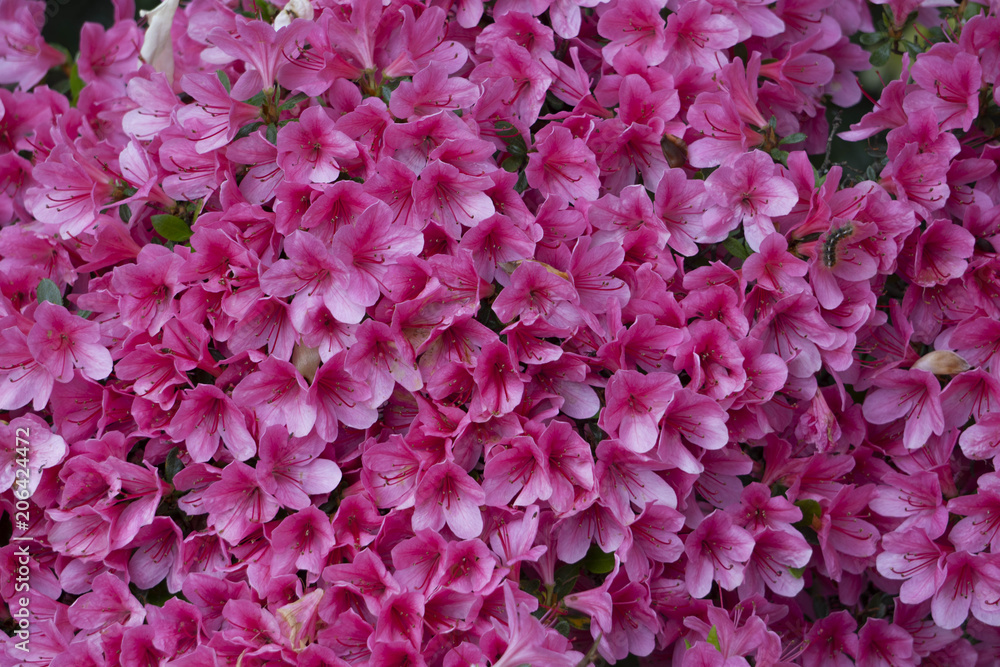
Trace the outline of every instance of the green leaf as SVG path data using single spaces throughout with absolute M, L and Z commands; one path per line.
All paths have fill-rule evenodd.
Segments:
M 923 48 L 911 41 L 907 40 L 901 40 L 901 42 L 911 57 L 912 58 L 916 58 L 919 54 L 923 53 Z
M 793 578 L 798 579 L 802 579 L 805 569 L 806 568 L 801 568 L 789 567 L 789 571 Z
M 131 211 L 128 206 L 123 204 L 118 207 L 120 219 L 127 224 L 131 221 Z
M 87 310 L 78 310 L 76 314 L 80 317 L 84 319 L 86 319 L 91 315 L 93 311 Z
M 572 592 L 580 573 L 580 567 L 576 563 L 562 566 L 556 570 L 554 592 L 557 598 L 561 599 Z
M 528 188 L 528 184 L 526 176 L 526 172 L 522 171 L 519 175 L 518 179 L 515 185 L 515 191 L 521 194 Z
M 801 142 L 806 140 L 807 136 L 803 133 L 799 132 L 787 136 L 783 138 L 780 142 L 782 144 L 792 144 Z
M 527 146 L 516 127 L 505 121 L 500 121 L 495 124 L 497 135 L 505 144 L 509 153 L 514 156 L 523 157 L 527 155 Z
M 40 281 L 36 290 L 37 298 L 39 304 L 46 301 L 50 302 L 57 305 L 63 305 L 62 292 L 52 280 L 46 278 Z
M 268 141 L 272 144 L 276 145 L 277 136 L 278 128 L 274 125 L 268 125 L 266 131 L 266 137 Z
M 776 128 L 777 119 L 776 116 L 772 115 L 768 121 L 768 126 L 772 128 L 772 129 Z
M 168 240 L 178 242 L 185 242 L 192 236 L 192 231 L 187 222 L 177 216 L 166 214 L 152 216 L 152 220 L 153 226 L 159 235 Z
M 167 483 L 171 483 L 174 476 L 182 470 L 184 466 L 178 457 L 179 448 L 175 447 L 168 452 L 165 464 L 164 478 Z
M 232 85 L 228 76 L 222 69 L 216 71 L 217 76 L 227 92 L 230 93 L 232 89 Z
M 614 568 L 614 554 L 605 553 L 599 549 L 596 545 L 592 545 L 583 562 L 587 570 L 595 574 L 606 574 L 611 572 Z
M 718 636 L 718 632 L 717 627 L 713 625 L 710 630 L 707 636 L 706 641 L 713 646 L 719 651 L 721 652 L 721 647 L 720 642 Z
M 803 517 L 800 521 L 793 524 L 797 527 L 811 527 L 815 519 L 819 518 L 822 513 L 822 509 L 817 501 L 810 499 L 801 499 L 793 503 L 801 509 Z
M 248 136 L 262 126 L 263 123 L 259 122 L 255 122 L 241 128 L 234 137 L 234 141 L 240 139 L 244 138 Z
M 78 66 L 75 61 L 70 71 L 69 79 L 71 96 L 71 103 L 74 108 L 76 106 L 81 92 L 85 85 L 79 75 Z
M 891 53 L 890 44 L 886 42 L 876 48 L 872 53 L 870 57 L 870 64 L 874 67 L 881 67 L 888 63 Z
M 513 155 L 509 155 L 501 164 L 502 168 L 506 171 L 512 173 L 516 173 L 521 167 L 524 161 L 522 157 Z
M 281 110 L 289 110 L 295 107 L 299 103 L 309 98 L 309 96 L 303 93 L 299 93 L 285 101 L 279 108 Z
M 860 35 L 859 40 L 861 44 L 868 46 L 872 46 L 880 43 L 886 40 L 888 37 L 884 32 L 875 32 L 873 33 L 865 33 Z
M 733 256 L 741 260 L 747 259 L 752 253 L 752 252 L 742 239 L 735 237 L 728 237 L 723 243 L 723 247 Z

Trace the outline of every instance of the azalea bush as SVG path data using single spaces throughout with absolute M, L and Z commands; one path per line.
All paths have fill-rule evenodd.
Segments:
M 74 54 L 40 34 L 59 2 L 0 0 L 0 410 L 2 665 L 583 667 L 608 664 L 716 667 L 798 665 L 995 665 L 1000 649 L 1000 156 L 1000 6 L 942 0 L 459 0 L 187 0 L 167 0 L 148 13 L 116 0 L 113 24 L 85 23 Z

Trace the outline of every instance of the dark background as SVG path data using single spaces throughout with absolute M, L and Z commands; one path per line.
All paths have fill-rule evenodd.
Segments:
M 110 0 L 48 0 L 47 7 L 54 7 L 58 10 L 47 21 L 42 32 L 47 42 L 65 46 L 73 55 L 77 52 L 79 45 L 79 36 L 82 25 L 86 22 L 96 22 L 108 27 L 112 25 L 114 17 L 113 6 Z M 138 10 L 151 10 L 159 4 L 159 0 L 136 0 L 137 12 L 136 19 L 138 20 Z

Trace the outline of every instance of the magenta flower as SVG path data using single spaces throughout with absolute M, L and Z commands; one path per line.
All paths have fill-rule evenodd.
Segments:
M 311 107 L 301 114 L 298 122 L 288 124 L 278 133 L 276 163 L 284 172 L 286 178 L 295 182 L 331 183 L 339 177 L 341 169 L 339 160 L 348 160 L 358 156 L 358 148 L 345 134 L 335 129 L 334 122 L 322 107 Z
M 982 68 L 978 59 L 969 53 L 956 53 L 950 57 L 937 56 L 931 52 L 918 57 L 909 72 L 914 81 L 923 90 L 916 90 L 907 94 L 904 100 L 903 109 L 910 113 L 927 108 L 933 110 L 938 119 L 941 130 L 959 128 L 968 131 L 979 110 L 979 90 L 982 79 Z
M 943 433 L 944 419 L 940 398 L 941 393 L 940 386 L 935 376 L 926 371 L 912 369 L 908 371 L 890 370 L 880 375 L 876 381 L 877 389 L 868 393 L 864 401 L 863 412 L 866 419 L 873 423 L 884 424 L 906 416 L 903 439 L 906 449 L 915 449 L 923 446 L 931 435 Z
M 913 637 L 902 628 L 883 619 L 869 618 L 858 633 L 858 644 L 856 660 L 857 667 L 879 667 L 883 665 L 911 665 L 915 664 L 913 653 Z
M 754 539 L 749 532 L 736 526 L 728 514 L 720 511 L 715 511 L 700 523 L 696 529 L 685 538 L 685 551 L 688 560 L 685 572 L 687 589 L 693 597 L 702 598 L 709 594 L 713 581 L 717 581 L 721 587 L 727 590 L 733 590 L 743 582 L 745 565 L 754 551 Z
M 326 445 L 317 437 L 289 438 L 286 430 L 278 426 L 269 426 L 260 440 L 259 454 L 260 460 L 256 470 L 260 485 L 270 493 L 282 507 L 300 511 L 310 505 L 310 496 L 330 494 L 340 483 L 343 475 L 335 462 L 320 457 Z
M 271 542 L 275 548 L 271 566 L 274 572 L 285 572 L 293 570 L 304 570 L 317 575 L 321 573 L 325 565 L 327 556 L 335 544 L 335 536 L 328 517 L 313 506 L 309 506 L 285 518 L 271 534 Z
M 301 437 L 309 433 L 316 421 L 316 407 L 308 401 L 308 387 L 301 375 L 291 363 L 268 357 L 260 363 L 258 370 L 246 376 L 233 391 L 233 398 L 237 403 L 249 406 L 258 420 L 265 426 L 279 424 L 287 427 L 290 434 Z
M 97 323 L 87 321 L 69 313 L 65 308 L 44 301 L 34 312 L 35 323 L 27 338 L 28 346 L 36 359 L 46 367 L 59 383 L 71 380 L 74 368 L 79 368 L 89 379 L 102 380 L 110 374 L 112 367 L 111 356 L 107 349 L 100 344 L 100 331 Z
M 208 33 L 208 41 L 233 58 L 241 59 L 251 66 L 260 85 L 265 91 L 272 90 L 276 79 L 277 68 L 294 52 L 297 45 L 312 28 L 308 21 L 294 21 L 289 25 L 277 30 L 263 21 L 249 20 L 241 16 L 235 19 L 235 35 L 222 28 L 217 28 Z
M 63 63 L 65 59 L 64 55 L 48 44 L 40 31 L 45 22 L 44 11 L 38 11 L 41 6 L 26 3 L 6 2 L 0 6 L 0 84 L 17 84 L 21 90 L 29 90 L 42 80 L 48 70 Z
M 793 184 L 781 174 L 781 170 L 764 152 L 754 151 L 740 157 L 730 166 L 722 166 L 711 174 L 705 181 L 706 195 L 717 203 L 716 207 L 708 209 L 704 215 L 703 222 L 706 234 L 713 239 L 721 240 L 742 223 L 746 241 L 754 251 L 760 250 L 763 240 L 775 231 L 772 218 L 789 213 L 798 201 L 798 194 Z
M 125 627 L 134 627 L 142 624 L 146 613 L 139 601 L 131 594 L 126 583 L 112 574 L 106 572 L 94 578 L 93 591 L 79 597 L 68 609 L 68 619 L 76 627 L 90 631 L 103 630 L 114 624 L 120 624 Z
M 591 200 L 597 199 L 599 192 L 599 172 L 594 155 L 583 140 L 575 137 L 565 127 L 553 126 L 553 130 L 537 138 L 536 148 L 537 152 L 530 154 L 527 168 L 525 172 L 529 184 L 540 191 L 543 195 L 558 195 L 572 202 L 581 198 Z
M 450 530 L 459 538 L 466 539 L 477 537 L 483 532 L 483 522 L 479 507 L 485 503 L 485 493 L 481 487 L 472 480 L 464 470 L 450 462 L 443 462 L 430 467 L 424 475 L 416 490 L 415 505 L 412 522 L 414 530 L 428 529 L 438 531 L 447 524 Z
M 167 429 L 173 439 L 186 442 L 187 450 L 195 463 L 209 462 L 217 454 L 220 441 L 224 443 L 228 451 L 236 460 L 245 461 L 256 453 L 256 444 L 246 426 L 245 416 L 233 399 L 213 385 L 199 385 L 193 389 L 185 391 L 179 408 Z
M 234 544 L 244 537 L 259 524 L 269 521 L 278 513 L 279 505 L 273 494 L 266 490 L 252 467 L 239 462 L 233 462 L 224 468 L 221 479 L 211 484 L 204 494 L 201 505 L 203 511 L 208 511 L 210 524 L 227 543 Z
M 599 417 L 599 426 L 609 433 L 617 434 L 622 445 L 636 453 L 646 452 L 656 445 L 658 437 L 658 424 L 681 385 L 675 375 L 666 373 L 645 375 L 637 371 L 620 370 L 611 377 L 606 388 L 606 406 Z

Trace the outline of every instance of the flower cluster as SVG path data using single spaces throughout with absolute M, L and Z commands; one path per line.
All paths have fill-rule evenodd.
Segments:
M 0 370 L 0 507 L 14 517 L 15 430 L 33 433 L 27 467 L 32 522 L 0 550 L 0 597 L 13 601 L 16 545 L 31 544 L 31 651 L 1 637 L 0 665 L 573 666 L 635 660 L 692 667 L 949 664 L 954 667 L 992 666 L 1000 649 L 1000 34 L 999 6 L 927 1 L 797 0 L 387 0 L 166 0 L 137 23 L 133 0 L 116 0 L 114 25 L 84 24 L 76 58 L 44 42 L 42 0 L 0 0 Z M 864 103 L 856 74 L 887 62 L 901 65 L 866 115 L 839 136 L 872 149 L 866 173 L 831 159 L 834 108 Z

